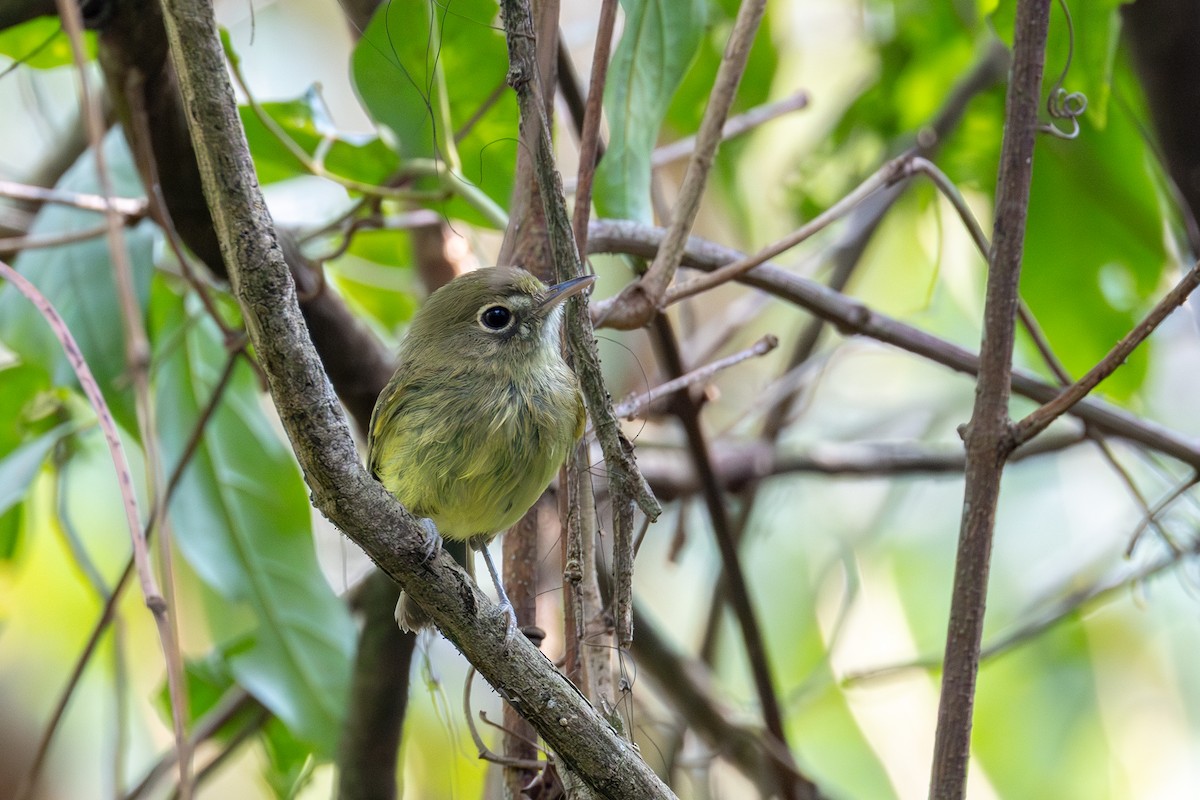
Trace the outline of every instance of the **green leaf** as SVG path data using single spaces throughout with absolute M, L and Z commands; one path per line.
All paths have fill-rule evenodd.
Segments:
M 126 378 L 125 343 L 111 260 L 104 236 L 73 244 L 22 251 L 13 265 L 39 289 L 55 307 L 76 340 L 118 423 L 128 431 L 138 431 L 132 397 Z M 27 363 L 46 367 L 55 385 L 78 386 L 74 373 L 48 323 L 26 298 L 10 285 L 0 286 L 0 341 Z M 153 266 L 154 227 L 148 222 L 123 232 L 140 308 L 145 309 Z M 65 206 L 48 205 L 41 210 L 30 229 L 30 235 L 58 235 L 94 228 L 103 222 L 102 215 Z M 104 150 L 115 193 L 120 196 L 141 196 L 141 187 L 121 132 L 113 129 L 105 139 Z M 59 188 L 74 192 L 100 192 L 91 151 L 84 154 L 60 181 Z
M 52 449 L 63 438 L 79 427 L 76 422 L 67 422 L 17 447 L 0 460 L 0 514 L 4 514 L 22 501 L 31 483 Z
M 1050 343 L 1071 373 L 1077 377 L 1096 363 L 1142 316 L 1155 295 L 1168 262 L 1162 213 L 1149 165 L 1150 153 L 1134 123 L 1124 113 L 1110 116 L 1107 127 L 1098 131 L 1086 118 L 1080 138 L 1067 142 L 1048 136 L 1039 137 L 1035 154 L 1021 285 L 1022 294 L 1049 337 Z M 1149 358 L 1145 344 L 1099 388 L 1102 393 L 1121 401 L 1142 385 Z
M 47 416 L 45 404 L 39 403 L 49 385 L 48 376 L 44 370 L 35 365 L 27 364 L 17 364 L 0 369 L 0 455 L 6 454 L 28 438 L 30 423 Z
M 290 101 L 263 103 L 260 108 L 312 159 L 325 142 L 323 165 L 333 175 L 363 184 L 382 185 L 398 169 L 399 161 L 397 154 L 375 136 L 352 135 L 333 130 L 324 120 L 325 112 L 317 92 L 311 89 L 304 96 Z M 252 108 L 243 105 L 240 112 L 259 180 L 264 185 L 304 175 L 311 174 L 273 132 L 267 129 Z
M 260 739 L 266 758 L 263 776 L 277 799 L 286 800 L 297 797 L 312 777 L 313 759 L 312 750 L 293 735 L 291 731 L 275 719 L 270 719 L 264 727 Z
M 260 394 L 254 372 L 240 360 L 219 406 L 209 421 L 169 507 L 176 543 L 192 568 L 231 610 L 225 613 L 218 607 L 210 621 L 217 636 L 224 638 L 230 669 L 236 680 L 290 727 L 294 734 L 327 757 L 333 754 L 347 692 L 354 635 L 349 613 L 327 585 L 315 558 L 308 497 L 296 463 L 261 410 Z M 183 300 L 164 280 L 155 283 L 152 328 L 157 348 L 157 399 L 164 460 L 169 466 L 177 463 L 228 359 L 219 329 L 200 310 L 194 295 Z M 252 616 L 251 629 L 229 629 L 243 608 Z
M 201 659 L 185 659 L 184 670 L 188 709 L 187 722 L 192 725 L 215 707 L 236 684 L 223 654 L 214 650 Z M 213 734 L 213 740 L 220 742 L 227 742 L 248 723 L 248 719 L 256 714 L 259 708 L 256 704 L 252 703 L 227 719 Z M 156 696 L 156 705 L 164 720 L 168 722 L 172 719 L 169 686 L 164 680 Z
M 705 8 L 703 0 L 627 0 L 621 4 L 625 12 L 625 26 L 610 65 L 605 91 L 604 104 L 610 131 L 609 145 L 596 174 L 596 204 L 602 215 L 648 222 L 653 220 L 650 196 L 651 158 L 663 120 L 672 98 L 696 53 L 704 30 Z
M 53 17 L 38 17 L 0 32 L 0 55 L 6 56 L 26 66 L 39 69 L 49 69 L 72 64 L 73 60 L 70 43 L 58 19 Z M 84 34 L 85 50 L 88 60 L 95 58 L 96 46 L 95 33 L 89 31 Z
M 508 59 L 503 33 L 496 18 L 496 4 L 487 0 L 456 0 L 452 7 L 417 2 L 400 7 L 390 3 L 382 3 L 353 52 L 352 75 L 356 91 L 370 116 L 391 135 L 403 159 L 441 159 L 452 174 L 468 180 L 500 206 L 506 206 L 512 193 L 518 121 L 515 97 L 506 87 Z M 431 203 L 431 208 L 447 216 L 490 227 L 496 223 L 456 196 L 445 201 Z M 416 182 L 415 189 L 439 189 L 441 184 L 432 178 Z

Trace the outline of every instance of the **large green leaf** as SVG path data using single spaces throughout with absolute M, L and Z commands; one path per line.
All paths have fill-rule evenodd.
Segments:
M 216 635 L 223 639 L 233 676 L 304 740 L 329 757 L 333 754 L 348 685 L 354 630 L 347 611 L 328 586 L 316 562 L 307 494 L 296 463 L 261 410 L 260 395 L 253 371 L 239 362 L 217 410 L 208 423 L 169 507 L 176 543 L 190 565 L 230 610 L 222 614 L 220 602 L 209 616 Z M 162 281 L 155 284 L 152 326 L 157 344 L 156 377 L 160 432 L 166 464 L 177 463 L 228 358 L 219 331 L 190 298 L 186 302 Z M 253 621 L 249 630 L 240 622 L 248 610 Z
M 1164 242 L 1164 221 L 1149 164 L 1147 144 L 1125 113 L 1113 113 L 1102 131 L 1087 122 L 1079 139 L 1065 142 L 1045 135 L 1039 138 L 1035 155 L 1021 284 L 1022 293 L 1069 371 L 1077 376 L 1091 367 L 1141 318 L 1159 285 L 1168 260 Z M 1110 397 L 1125 398 L 1140 385 L 1147 369 L 1147 348 L 1143 345 L 1099 390 Z
M 352 76 L 357 93 L 373 119 L 391 134 L 402 157 L 409 159 L 441 159 L 448 170 L 477 186 L 496 203 L 506 207 L 512 192 L 518 122 L 515 97 L 505 86 L 508 64 L 506 44 L 496 16 L 496 4 L 487 0 L 456 0 L 451 6 L 411 0 L 402 4 L 382 3 L 357 45 L 352 58 Z M 496 224 L 457 197 L 430 205 L 441 214 L 492 227 Z M 413 188 L 436 189 L 439 183 L 427 179 Z
M 310 91 L 301 97 L 290 101 L 262 103 L 261 108 L 310 158 L 314 158 L 324 142 L 323 165 L 333 175 L 360 183 L 380 185 L 397 170 L 399 159 L 397 154 L 374 136 L 354 136 L 332 130 L 323 120 L 325 112 L 315 91 Z M 267 129 L 253 109 L 243 105 L 240 112 L 259 180 L 263 185 L 294 177 L 311 174 L 273 132 Z
M 107 240 L 100 238 L 61 246 L 26 250 L 17 258 L 14 267 L 38 287 L 58 311 L 75 338 L 117 421 L 128 431 L 138 431 L 126 374 L 125 343 Z M 17 354 L 23 362 L 47 367 L 55 385 L 77 385 L 72 369 L 47 322 L 13 286 L 0 286 L 0 343 Z M 153 227 L 148 223 L 124 231 L 126 245 L 140 307 L 145 310 L 153 264 Z M 31 235 L 59 235 L 96 227 L 104 221 L 101 215 L 65 206 L 48 205 L 39 213 L 30 230 Z M 121 132 L 115 129 L 106 138 L 103 151 L 117 196 L 140 196 L 142 191 Z M 59 188 L 75 192 L 99 193 L 93 156 L 86 152 L 60 181 Z
M 625 13 L 625 25 L 610 66 L 605 89 L 604 106 L 608 119 L 610 134 L 609 144 L 596 175 L 596 204 L 602 215 L 649 222 L 653 220 L 650 197 L 651 157 L 664 118 L 673 96 L 695 55 L 704 29 L 705 6 L 702 0 L 627 0 L 621 4 Z

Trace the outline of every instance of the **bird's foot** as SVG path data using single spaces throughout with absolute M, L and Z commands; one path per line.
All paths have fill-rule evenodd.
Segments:
M 443 545 L 443 539 L 433 521 L 427 518 L 423 518 L 419 521 L 425 529 L 428 536 L 425 542 L 425 549 L 424 558 L 422 563 L 428 563 L 438 556 L 441 552 Z

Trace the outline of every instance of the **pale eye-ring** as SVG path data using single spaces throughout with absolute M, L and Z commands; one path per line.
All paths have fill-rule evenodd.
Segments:
M 479 321 L 484 328 L 491 331 L 502 331 L 510 325 L 513 319 L 512 311 L 508 308 L 502 305 L 492 305 L 486 307 L 480 312 Z

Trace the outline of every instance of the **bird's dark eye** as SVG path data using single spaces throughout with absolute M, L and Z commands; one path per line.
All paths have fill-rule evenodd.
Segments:
M 512 311 L 503 305 L 494 305 L 486 308 L 482 311 L 479 318 L 484 327 L 490 330 L 497 331 L 501 330 L 508 326 L 512 319 Z

